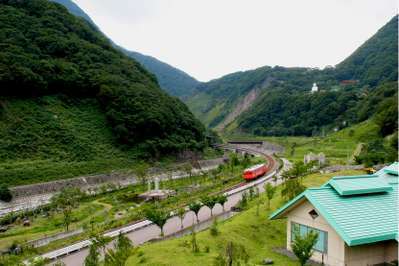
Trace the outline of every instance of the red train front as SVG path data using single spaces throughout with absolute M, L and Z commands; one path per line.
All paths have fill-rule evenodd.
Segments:
M 268 170 L 266 164 L 258 164 L 244 170 L 243 174 L 243 178 L 246 180 L 252 180 L 257 178 L 265 174 L 267 171 Z

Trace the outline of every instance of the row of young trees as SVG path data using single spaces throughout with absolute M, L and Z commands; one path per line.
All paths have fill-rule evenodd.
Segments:
M 211 217 L 213 217 L 212 209 L 214 208 L 216 204 L 221 204 L 224 213 L 224 205 L 227 201 L 227 195 L 217 195 L 215 196 L 206 196 L 201 199 L 201 201 L 195 201 L 191 202 L 188 206 L 188 210 L 194 212 L 198 224 L 200 222 L 198 216 L 199 212 L 203 206 L 207 206 L 211 211 Z M 161 206 L 155 205 L 154 207 L 146 209 L 144 212 L 145 217 L 152 222 L 158 226 L 161 230 L 161 236 L 164 236 L 164 232 L 163 229 L 168 219 L 172 217 L 172 214 L 166 210 L 161 209 Z M 183 221 L 187 211 L 186 208 L 181 207 L 174 212 L 180 219 L 181 223 L 181 229 L 184 229 Z

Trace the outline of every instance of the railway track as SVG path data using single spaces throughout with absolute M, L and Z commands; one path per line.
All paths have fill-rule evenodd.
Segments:
M 267 176 L 274 172 L 275 172 L 278 167 L 278 165 L 274 158 L 268 154 L 265 153 L 258 150 L 242 147 L 232 146 L 228 144 L 224 144 L 220 145 L 216 145 L 216 147 L 227 150 L 233 150 L 237 151 L 246 152 L 253 155 L 259 155 L 264 156 L 267 162 L 267 166 L 268 170 L 263 176 Z M 256 180 L 251 182 L 244 181 L 228 188 L 225 189 L 221 192 L 224 193 L 234 190 L 247 185 L 253 182 L 256 182 Z
M 238 148 L 225 145 L 219 148 L 227 149 L 231 150 L 232 149 L 249 153 L 255 155 L 259 155 L 264 156 L 267 161 L 268 170 L 265 175 L 253 181 L 249 182 L 245 181 L 230 187 L 223 191 L 218 192 L 229 197 L 244 191 L 252 187 L 258 186 L 269 179 L 276 174 L 276 166 L 277 164 L 273 157 L 263 152 L 247 148 Z M 52 261 L 58 258 L 67 256 L 74 253 L 79 252 L 87 247 L 92 244 L 90 239 L 87 239 L 63 248 L 58 249 L 41 255 L 43 256 L 40 257 L 48 259 Z M 132 232 L 141 230 L 154 224 L 150 221 L 146 220 L 141 220 L 134 223 L 115 229 L 108 231 L 103 235 L 112 237 L 116 236 L 121 233 L 126 234 Z M 27 261 L 24 263 L 28 265 Z

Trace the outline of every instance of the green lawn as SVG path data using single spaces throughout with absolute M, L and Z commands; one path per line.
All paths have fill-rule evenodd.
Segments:
M 231 241 L 244 245 L 250 257 L 249 265 L 259 265 L 264 258 L 272 258 L 276 265 L 298 265 L 298 263 L 285 256 L 275 253 L 272 249 L 276 247 L 282 247 L 286 245 L 285 228 L 285 220 L 269 221 L 267 218 L 271 212 L 283 204 L 279 187 L 275 198 L 271 203 L 271 211 L 266 210 L 266 204 L 261 205 L 260 216 L 256 216 L 256 199 L 249 204 L 250 208 L 240 213 L 228 220 L 220 222 L 218 229 L 221 233 L 217 236 L 211 236 L 209 230 L 202 231 L 197 234 L 197 240 L 200 248 L 200 252 L 196 254 L 192 253 L 190 245 L 191 236 L 188 236 L 141 246 L 136 254 L 129 258 L 127 265 L 181 266 L 188 265 L 200 265 L 198 266 L 212 265 L 215 257 L 223 250 L 227 242 Z M 313 174 L 304 178 L 304 184 L 308 187 L 319 186 L 335 175 L 347 175 L 363 173 L 359 171 L 343 171 L 338 173 L 328 174 Z M 204 251 L 209 247 L 209 252 Z M 265 201 L 265 196 L 262 194 L 262 197 Z

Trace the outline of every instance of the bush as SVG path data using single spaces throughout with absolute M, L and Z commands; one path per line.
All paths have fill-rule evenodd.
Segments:
M 9 189 L 5 184 L 1 184 L 0 187 L 0 200 L 7 202 L 10 202 L 12 199 L 12 195 Z
M 212 226 L 210 228 L 210 234 L 213 236 L 217 236 L 219 233 L 217 220 L 218 219 L 214 218 Z

